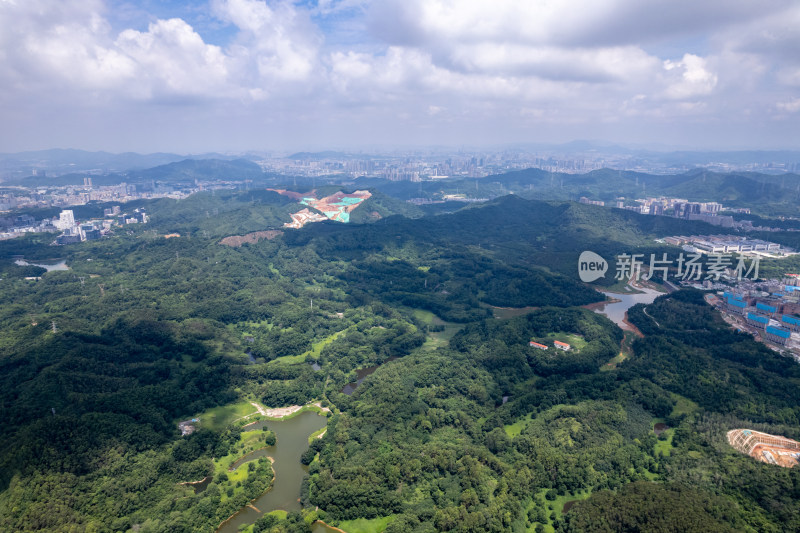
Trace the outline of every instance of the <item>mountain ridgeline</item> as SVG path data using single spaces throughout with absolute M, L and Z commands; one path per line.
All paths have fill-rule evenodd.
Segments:
M 718 201 L 732 207 L 749 207 L 765 215 L 793 215 L 800 200 L 800 176 L 793 174 L 772 175 L 753 172 L 718 173 L 697 169 L 674 175 L 660 175 L 638 172 L 603 169 L 581 174 L 562 173 L 531 168 L 478 178 L 452 178 L 416 183 L 364 177 L 354 180 L 355 189 L 377 189 L 389 196 L 403 200 L 414 198 L 441 200 L 446 194 L 484 199 L 513 193 L 544 200 L 576 200 L 581 196 L 612 203 L 618 198 L 635 198 L 660 195 L 690 199 L 694 201 Z M 17 170 L 3 181 L 8 184 L 30 186 L 55 186 L 82 185 L 84 178 L 90 177 L 94 185 L 132 184 L 145 190 L 154 186 L 189 186 L 197 180 L 246 181 L 253 186 L 266 185 L 282 188 L 316 188 L 317 182 L 321 185 L 339 183 L 345 176 L 332 175 L 315 178 L 288 176 L 265 172 L 253 160 L 212 154 L 181 159 L 173 154 L 157 154 L 134 157 L 138 154 L 83 154 L 84 163 L 96 162 L 97 166 L 85 170 L 63 172 L 70 166 L 58 167 L 72 152 L 13 154 L 1 160 L 14 168 L 31 168 L 33 160 L 53 161 L 60 173 L 57 177 L 22 175 Z M 323 159 L 327 154 L 301 154 L 288 157 L 303 160 Z M 148 162 L 164 162 L 156 166 L 144 167 Z M 101 171 L 108 167 L 121 169 Z
M 793 174 L 774 175 L 751 172 L 718 173 L 702 170 L 693 170 L 679 175 L 657 175 L 638 172 L 603 169 L 581 174 L 567 174 L 532 168 L 476 179 L 455 178 L 417 184 L 405 182 L 385 182 L 372 184 L 388 194 L 407 199 L 420 197 L 434 199 L 447 195 L 461 195 L 474 198 L 490 198 L 515 193 L 525 197 L 546 200 L 577 200 L 583 196 L 612 205 L 619 198 L 633 199 L 648 196 L 664 196 L 684 198 L 694 201 L 717 201 L 731 207 L 747 207 L 766 215 L 795 215 L 800 201 L 800 176 Z M 362 178 L 355 182 L 360 186 L 370 180 Z

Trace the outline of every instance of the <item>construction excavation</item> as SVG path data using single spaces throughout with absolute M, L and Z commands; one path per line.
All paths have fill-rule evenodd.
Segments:
M 748 429 L 734 429 L 727 433 L 728 442 L 737 450 L 759 461 L 787 468 L 792 468 L 800 462 L 800 442 L 785 437 L 772 435 Z

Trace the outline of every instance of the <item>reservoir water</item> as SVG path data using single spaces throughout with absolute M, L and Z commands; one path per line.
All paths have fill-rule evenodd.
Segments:
M 354 382 L 346 384 L 341 390 L 342 393 L 348 395 L 352 395 L 356 388 L 362 383 L 365 378 L 375 372 L 381 365 L 376 365 L 355 370 L 357 380 Z M 383 364 L 387 363 L 398 358 L 393 356 L 388 358 Z
M 69 270 L 65 260 L 60 261 L 52 264 L 48 264 L 30 263 L 22 259 L 18 259 L 14 263 L 20 266 L 35 266 L 43 268 L 47 270 L 48 272 L 53 271 L 64 271 Z
M 291 418 L 275 421 L 267 421 L 248 427 L 248 430 L 257 430 L 265 425 L 276 434 L 277 440 L 276 444 L 259 453 L 274 458 L 273 467 L 275 475 L 272 487 L 251 503 L 258 511 L 249 506 L 243 507 L 231 519 L 218 529 L 218 533 L 236 533 L 240 526 L 253 523 L 264 514 L 274 510 L 296 511 L 302 509 L 299 501 L 302 479 L 309 469 L 300 463 L 301 454 L 308 448 L 308 438 L 316 431 L 324 427 L 327 423 L 326 417 L 318 415 L 315 411 L 305 411 Z
M 629 308 L 638 303 L 648 304 L 653 302 L 659 296 L 665 294 L 655 290 L 646 288 L 637 288 L 641 293 L 628 294 L 604 292 L 607 297 L 612 298 L 619 301 L 608 303 L 597 309 L 595 311 L 606 316 L 618 325 L 621 329 L 628 330 L 632 329 L 628 325 L 624 323 L 625 315 Z
M 337 533 L 341 531 L 340 529 L 336 529 L 327 525 L 327 524 L 317 521 L 311 525 L 311 529 L 312 533 Z

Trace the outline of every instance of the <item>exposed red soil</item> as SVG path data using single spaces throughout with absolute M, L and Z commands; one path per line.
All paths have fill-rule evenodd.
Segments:
M 220 244 L 233 247 L 238 247 L 246 243 L 255 243 L 263 239 L 270 240 L 278 236 L 283 234 L 283 231 L 277 230 L 267 230 L 265 231 L 259 231 L 240 236 L 236 235 L 223 238 L 220 242 Z

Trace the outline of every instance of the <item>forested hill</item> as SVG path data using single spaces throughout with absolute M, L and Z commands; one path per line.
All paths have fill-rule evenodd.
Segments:
M 380 220 L 368 228 L 330 224 L 313 226 L 285 235 L 286 242 L 296 246 L 313 244 L 317 251 L 331 258 L 362 258 L 377 251 L 424 243 L 428 246 L 448 249 L 457 246 L 472 254 L 495 259 L 508 265 L 539 266 L 574 278 L 578 256 L 584 250 L 591 250 L 608 257 L 621 253 L 651 253 L 666 248 L 655 243 L 655 238 L 671 235 L 713 233 L 715 228 L 705 223 L 670 218 L 639 215 L 632 212 L 567 202 L 546 202 L 511 195 L 466 208 L 453 213 L 410 220 L 398 217 Z
M 135 170 L 127 173 L 128 179 L 134 182 L 148 181 L 155 180 L 169 183 L 199 180 L 251 180 L 263 178 L 263 172 L 257 164 L 245 159 L 230 160 L 210 159 L 199 160 L 191 159 L 185 160 L 143 170 Z
M 404 358 L 375 373 L 367 385 L 339 406 L 343 410 L 319 447 L 319 465 L 312 469 L 309 499 L 335 521 L 392 514 L 394 518 L 387 531 L 605 531 L 794 531 L 799 525 L 797 472 L 759 463 L 729 447 L 724 433 L 732 427 L 756 427 L 797 438 L 798 402 L 784 396 L 800 372 L 796 364 L 769 351 L 746 335 L 731 334 L 703 301 L 701 293 L 681 292 L 660 298 L 648 312 L 664 328 L 655 325 L 634 345 L 633 356 L 616 370 L 601 372 L 621 333 L 605 319 L 587 311 L 544 309 L 511 320 L 477 322 L 453 337 L 448 350 Z M 579 352 L 570 355 L 527 348 L 525 341 L 531 338 L 546 342 L 548 337 L 572 339 Z M 658 438 L 653 432 L 654 422 L 668 427 Z M 669 339 L 674 332 L 685 340 Z M 576 504 L 567 513 L 566 501 Z M 501 405 L 500 395 L 511 398 Z
M 455 242 L 467 245 L 487 245 L 517 241 L 526 242 L 541 249 L 556 246 L 576 248 L 584 242 L 603 241 L 624 246 L 641 245 L 657 237 L 679 233 L 711 231 L 714 227 L 704 223 L 664 217 L 643 216 L 629 211 L 608 209 L 569 202 L 550 202 L 526 199 L 516 195 L 508 195 L 492 201 L 473 205 L 453 213 L 413 220 L 395 218 L 375 224 L 366 232 L 381 236 L 393 233 L 403 236 L 418 236 L 429 240 Z M 319 234 L 346 234 L 362 233 L 362 228 L 327 226 L 325 230 L 317 231 L 318 227 L 310 227 L 298 238 L 308 240 Z
M 767 215 L 794 215 L 800 205 L 800 176 L 794 174 L 772 175 L 749 172 L 718 173 L 702 170 L 696 170 L 674 175 L 661 175 L 606 169 L 597 170 L 582 174 L 567 174 L 532 168 L 479 178 L 454 178 L 421 183 L 373 181 L 373 185 L 391 195 L 406 199 L 420 197 L 437 199 L 449 193 L 474 198 L 490 198 L 515 193 L 526 197 L 550 200 L 576 200 L 582 196 L 595 200 L 602 200 L 611 205 L 619 198 L 638 198 L 661 195 L 688 199 L 692 201 L 717 201 L 731 207 L 747 207 Z M 363 178 L 356 183 L 369 181 Z
M 291 222 L 291 215 L 303 209 L 319 212 L 312 207 L 299 204 L 297 200 L 274 191 L 261 188 L 246 191 L 220 190 L 198 192 L 180 200 L 168 198 L 138 202 L 134 205 L 145 207 L 151 220 L 149 227 L 167 233 L 221 237 L 244 234 L 257 231 L 282 229 L 285 223 Z M 350 220 L 352 224 L 369 223 L 396 215 L 419 218 L 423 214 L 420 209 L 412 205 L 387 196 L 377 191 L 370 191 L 372 196 L 360 204 L 351 214 Z M 102 206 L 79 206 L 76 210 L 76 218 L 81 213 L 92 216 L 102 216 Z M 320 196 L 333 194 L 343 189 L 339 187 L 326 187 L 316 191 L 299 191 Z M 35 217 L 45 216 L 43 210 L 28 210 Z M 47 211 L 48 217 L 58 213 L 58 209 Z
M 63 174 L 56 177 L 38 176 L 30 176 L 13 179 L 5 182 L 28 187 L 82 185 L 85 177 L 90 177 L 94 185 L 113 185 L 125 182 L 131 184 L 149 184 L 153 181 L 175 185 L 180 184 L 192 184 L 197 180 L 228 180 L 232 181 L 251 180 L 262 180 L 266 177 L 260 167 L 251 161 L 243 159 L 228 160 L 228 159 L 184 159 L 145 169 L 133 169 L 123 172 L 111 172 L 102 174 L 81 172 Z
M 262 230 L 282 228 L 283 224 L 291 221 L 291 213 L 301 210 L 297 202 L 288 197 L 272 191 L 262 189 L 250 191 L 234 191 L 224 190 L 199 192 L 181 200 L 167 199 L 159 199 L 150 204 L 148 211 L 151 218 L 150 227 L 166 233 L 179 233 L 183 235 L 203 235 L 217 237 L 222 237 Z

